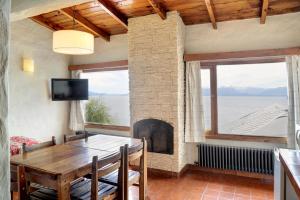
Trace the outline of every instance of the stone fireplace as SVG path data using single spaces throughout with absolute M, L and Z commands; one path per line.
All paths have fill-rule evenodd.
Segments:
M 155 119 L 162 121 L 170 125 L 173 129 L 173 139 L 172 137 L 173 150 L 171 154 L 161 153 L 162 149 L 154 151 L 148 153 L 148 167 L 150 168 L 175 172 L 179 172 L 186 165 L 185 154 L 185 146 L 183 140 L 183 122 L 184 116 L 183 109 L 184 97 L 183 93 L 184 83 L 184 64 L 183 60 L 184 48 L 184 25 L 181 18 L 177 12 L 168 12 L 166 20 L 162 20 L 157 14 L 134 18 L 130 18 L 128 22 L 128 37 L 129 53 L 128 57 L 129 65 L 130 95 L 131 128 L 142 120 Z M 158 142 L 151 140 L 151 145 L 159 148 L 163 147 Z M 135 130 L 132 130 L 132 135 L 135 136 Z M 161 135 L 158 137 L 164 137 L 167 135 Z
M 174 131 L 172 126 L 168 123 L 161 120 L 153 119 L 146 119 L 138 121 L 134 124 L 133 129 L 133 137 L 136 138 L 141 138 L 139 139 L 145 138 L 147 141 L 147 150 L 148 152 L 152 152 L 166 154 L 173 154 L 174 146 L 173 144 L 174 140 Z

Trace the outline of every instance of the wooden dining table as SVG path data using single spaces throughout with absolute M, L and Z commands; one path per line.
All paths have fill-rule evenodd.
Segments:
M 91 169 L 92 160 L 93 156 L 98 156 L 99 159 L 103 158 L 112 154 L 119 150 L 121 146 L 127 144 L 131 147 L 139 144 L 142 140 L 126 137 L 114 136 L 98 134 L 87 138 L 73 141 L 30 152 L 17 155 L 11 157 L 11 164 L 16 165 L 22 165 L 30 170 L 30 179 L 39 184 L 57 190 L 58 199 L 63 200 L 70 199 L 70 184 L 77 179 L 89 173 Z M 146 187 L 146 183 L 140 187 Z

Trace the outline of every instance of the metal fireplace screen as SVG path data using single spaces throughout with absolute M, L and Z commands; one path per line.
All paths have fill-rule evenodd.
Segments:
M 153 152 L 167 154 L 173 154 L 173 142 L 174 128 L 168 123 L 164 121 L 156 119 L 145 119 L 139 121 L 134 124 L 133 128 L 133 132 L 134 138 L 138 138 L 140 139 L 144 138 L 147 140 L 147 144 L 148 152 Z

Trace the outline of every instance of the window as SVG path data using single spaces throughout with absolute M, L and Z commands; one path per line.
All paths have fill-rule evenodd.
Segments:
M 288 115 L 287 80 L 286 62 L 278 62 L 276 63 L 235 64 L 233 65 L 218 65 L 211 67 L 207 67 L 210 69 L 210 73 L 214 73 L 215 77 L 211 82 L 210 91 L 211 106 L 206 103 L 206 96 L 207 84 L 203 84 L 204 104 L 204 111 L 209 110 L 205 116 L 206 121 L 211 121 L 211 132 L 215 135 L 219 134 L 225 136 L 235 135 L 242 136 L 286 137 L 287 133 Z M 214 77 L 202 72 L 201 77 Z
M 129 85 L 128 70 L 119 70 L 117 71 L 108 71 L 88 72 L 82 73 L 81 78 L 85 78 L 89 80 L 89 100 L 84 102 L 86 122 L 99 124 L 106 125 L 129 126 L 130 122 L 129 99 Z

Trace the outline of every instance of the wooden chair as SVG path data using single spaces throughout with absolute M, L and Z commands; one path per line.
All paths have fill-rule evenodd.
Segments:
M 56 145 L 56 140 L 55 136 L 52 136 L 52 140 L 50 141 L 45 142 L 29 146 L 25 145 L 27 144 L 25 143 L 22 144 L 22 149 L 23 153 L 30 152 L 40 149 L 45 148 Z
M 45 142 L 29 146 L 27 146 L 24 142 L 22 145 L 22 153 L 24 153 L 40 149 L 56 145 L 56 140 L 54 136 L 52 136 L 52 140 L 50 141 Z M 11 164 L 10 163 L 11 177 L 11 199 L 13 199 L 14 192 L 19 192 L 18 185 L 18 174 L 17 165 Z M 34 188 L 40 188 L 38 185 L 34 184 L 32 184 L 31 187 Z
M 125 200 L 127 200 L 128 199 L 129 187 L 133 185 L 138 186 L 139 186 L 139 198 L 140 200 L 144 200 L 146 197 L 146 192 L 142 186 L 147 184 L 147 165 L 146 161 L 147 145 L 145 138 L 143 138 L 142 143 L 138 145 L 128 148 L 128 145 L 125 145 L 124 156 L 125 161 L 124 168 L 124 196 Z M 106 183 L 113 185 L 117 185 L 118 175 L 118 173 L 119 172 L 115 171 L 101 178 L 100 181 Z M 129 170 L 129 162 L 135 161 L 139 159 L 140 161 L 139 167 L 137 171 L 133 170 Z
M 120 200 L 124 200 L 124 162 L 125 164 L 124 155 L 124 147 L 121 147 L 119 152 L 99 160 L 97 156 L 94 155 L 91 169 L 92 179 L 80 179 L 72 183 L 70 190 L 70 199 L 75 200 L 112 200 L 116 199 Z M 31 180 L 27 180 L 27 177 L 30 177 L 30 169 L 23 166 L 18 166 L 19 178 L 19 184 L 21 189 L 20 196 L 20 200 L 27 199 L 29 198 L 33 200 L 49 200 L 57 199 L 57 194 L 56 190 L 43 188 L 28 194 L 26 187 L 26 182 Z M 110 173 L 118 169 L 119 173 L 118 183 L 116 186 L 104 183 L 99 182 L 99 178 Z
M 11 182 L 10 190 L 11 192 L 11 199 L 13 200 L 14 193 L 19 191 L 18 188 L 18 174 L 17 165 L 11 164 L 10 164 Z
M 89 136 L 87 132 L 85 132 L 80 134 L 74 135 L 64 135 L 64 143 L 71 141 L 82 139 L 85 139 L 89 137 L 87 136 Z

